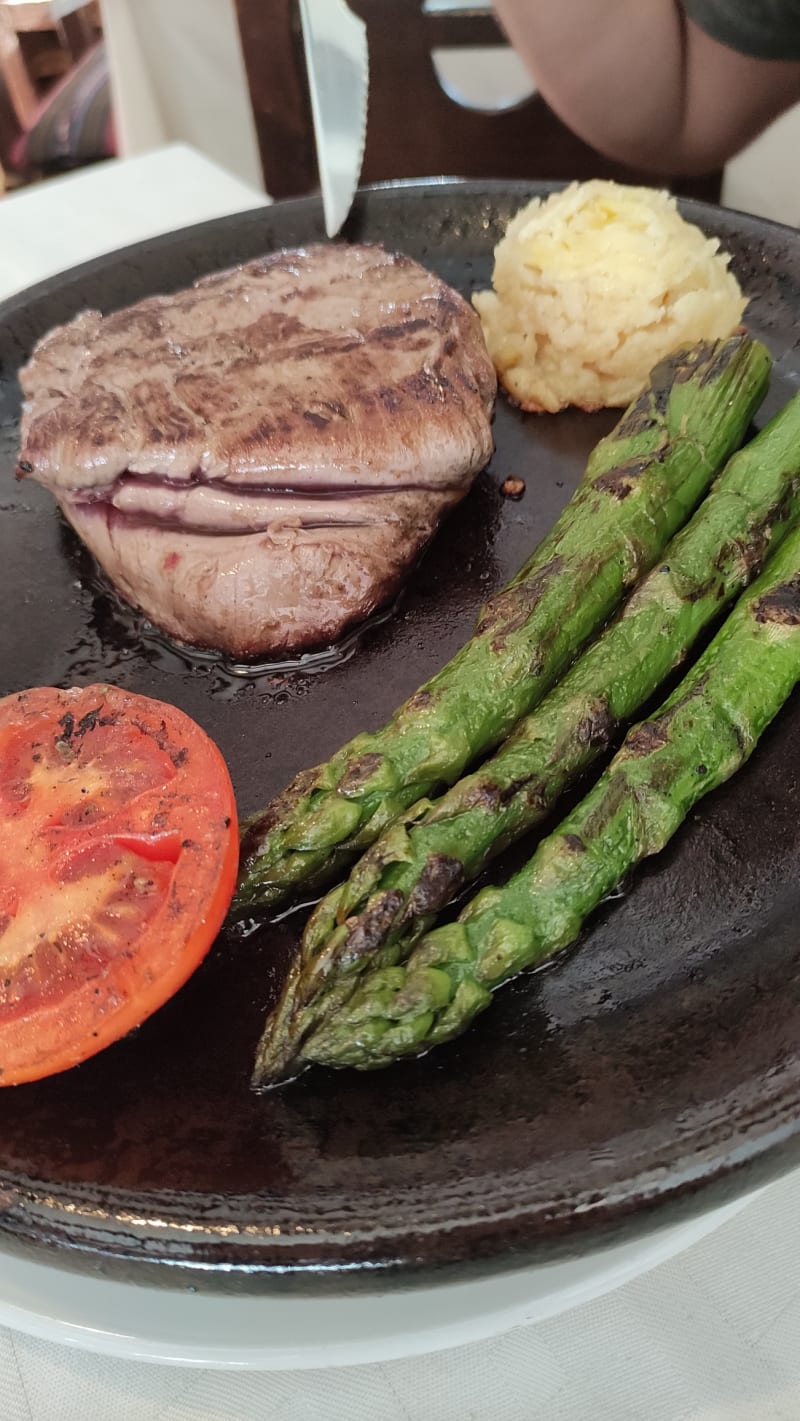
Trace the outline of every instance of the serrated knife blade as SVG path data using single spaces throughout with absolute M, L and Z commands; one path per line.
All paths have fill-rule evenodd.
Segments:
M 299 0 L 325 224 L 328 237 L 337 236 L 348 215 L 360 177 L 366 133 L 369 74 L 366 24 L 353 14 L 344 0 Z

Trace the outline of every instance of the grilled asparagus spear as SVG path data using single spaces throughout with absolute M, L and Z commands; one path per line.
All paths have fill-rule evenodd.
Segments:
M 490 859 L 544 819 L 565 787 L 596 760 L 622 722 L 630 720 L 724 607 L 744 588 L 800 515 L 800 397 L 798 393 L 750 444 L 734 456 L 691 521 L 669 544 L 662 561 L 634 591 L 621 614 L 481 769 L 457 782 L 437 803 L 423 800 L 386 831 L 358 862 L 347 881 L 329 892 L 313 914 L 304 933 L 301 972 L 292 986 L 291 1014 L 276 1052 L 269 1027 L 259 1055 L 259 1071 L 270 1077 L 289 1069 L 305 1035 L 338 1010 L 355 988 L 359 974 L 406 959 L 417 938 L 464 885 L 478 876 Z
M 492 991 L 511 976 L 547 958 L 576 939 L 587 916 L 637 862 L 662 850 L 698 799 L 725 781 L 747 760 L 759 738 L 800 679 L 800 528 L 794 528 L 694 667 L 655 716 L 632 729 L 618 755 L 587 796 L 539 846 L 531 861 L 503 887 L 481 891 L 455 922 L 435 930 L 419 942 L 406 964 L 368 973 L 341 1012 L 308 1038 L 303 1049 L 303 1061 L 371 1068 L 425 1050 L 460 1033 L 491 1000 Z
M 664 362 L 654 371 L 649 387 L 593 452 L 581 485 L 556 525 L 515 579 L 482 612 L 475 635 L 443 670 L 399 709 L 383 729 L 356 737 L 323 765 L 299 775 L 286 791 L 243 827 L 242 870 L 234 910 L 276 906 L 301 884 L 324 882 L 418 799 L 456 780 L 466 765 L 504 739 L 516 721 L 541 699 L 579 649 L 612 612 L 626 590 L 656 560 L 669 537 L 681 525 L 741 438 L 766 386 L 771 358 L 762 346 L 743 333 L 723 342 L 703 343 Z

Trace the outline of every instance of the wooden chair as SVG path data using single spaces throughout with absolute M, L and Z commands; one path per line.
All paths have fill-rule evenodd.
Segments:
M 108 73 L 99 28 L 91 7 L 73 0 L 63 0 L 56 16 L 49 0 L 29 0 L 11 5 L 0 2 L 0 161 L 17 182 L 72 168 L 113 154 L 115 150 Z M 39 66 L 36 52 L 26 52 L 24 40 L 49 37 L 55 57 Z M 49 51 L 39 50 L 39 59 Z
M 116 148 L 108 71 L 104 46 L 102 41 L 83 54 L 62 79 L 51 85 L 41 98 L 31 90 L 31 101 L 21 104 L 21 97 L 27 99 L 26 91 L 18 84 L 13 89 L 8 80 L 14 69 L 0 63 L 0 161 L 17 182 L 70 170 L 114 155 Z M 0 27 L 0 46 L 4 38 Z
M 437 77 L 431 52 L 437 49 L 507 44 L 498 23 L 479 0 L 464 0 L 463 9 L 429 13 L 422 0 L 350 0 L 351 10 L 367 22 L 370 63 L 370 110 L 362 178 L 364 183 L 401 178 L 435 176 L 530 178 L 540 180 L 603 177 L 663 184 L 680 193 L 718 201 L 722 175 L 666 179 L 607 160 L 575 136 L 538 95 L 514 109 L 488 113 L 462 107 L 444 92 Z M 297 0 L 236 0 L 242 45 L 267 192 L 276 198 L 306 194 L 318 188 L 313 131 Z
M 31 80 L 59 78 L 97 42 L 99 30 L 93 8 L 81 0 L 61 0 L 57 6 L 50 0 L 0 0 L 5 27 L 11 27 L 19 39 Z
M 17 32 L 14 26 L 10 11 L 4 7 L 0 7 L 0 73 L 13 117 L 18 129 L 33 121 L 38 102 L 37 94 L 23 57 Z

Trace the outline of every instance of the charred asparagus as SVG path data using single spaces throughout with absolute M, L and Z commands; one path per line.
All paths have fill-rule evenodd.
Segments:
M 749 445 L 734 456 L 689 524 L 669 544 L 662 563 L 635 589 L 621 615 L 582 656 L 536 710 L 522 720 L 498 752 L 476 772 L 460 780 L 436 804 L 423 800 L 391 826 L 357 863 L 348 880 L 326 895 L 309 921 L 303 938 L 302 970 L 292 986 L 290 1021 L 284 1025 L 279 1055 L 269 1027 L 259 1053 L 259 1077 L 270 1078 L 289 1069 L 305 1035 L 338 1010 L 363 972 L 403 961 L 439 911 L 503 849 L 544 819 L 566 786 L 596 760 L 622 722 L 629 721 L 722 610 L 751 580 L 800 514 L 800 393 L 791 401 Z
M 381 731 L 359 735 L 323 765 L 301 774 L 268 808 L 245 824 L 236 908 L 274 907 L 302 884 L 325 882 L 421 797 L 455 781 L 468 763 L 503 740 L 518 719 L 543 697 L 586 640 L 605 622 L 625 592 L 650 566 L 706 490 L 717 470 L 739 442 L 765 390 L 771 358 L 762 346 L 743 333 L 723 342 L 706 343 L 677 354 L 656 369 L 648 388 L 591 456 L 581 485 L 554 528 L 514 580 L 483 610 L 475 635 L 444 669 L 404 704 Z
M 368 973 L 341 1012 L 308 1038 L 303 1049 L 303 1060 L 370 1068 L 425 1050 L 460 1033 L 491 1000 L 492 991 L 508 978 L 546 958 L 575 940 L 588 914 L 635 864 L 665 847 L 694 804 L 740 769 L 800 678 L 800 528 L 791 531 L 756 583 L 741 599 L 720 632 L 657 715 L 633 728 L 616 758 L 584 800 L 538 848 L 530 862 L 503 887 L 481 891 L 455 922 L 437 929 L 419 942 L 406 964 Z

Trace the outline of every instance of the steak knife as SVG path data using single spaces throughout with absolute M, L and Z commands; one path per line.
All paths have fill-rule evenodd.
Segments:
M 299 0 L 324 215 L 327 235 L 333 237 L 338 234 L 350 210 L 360 176 L 366 133 L 369 76 L 366 25 L 351 12 L 345 0 Z

